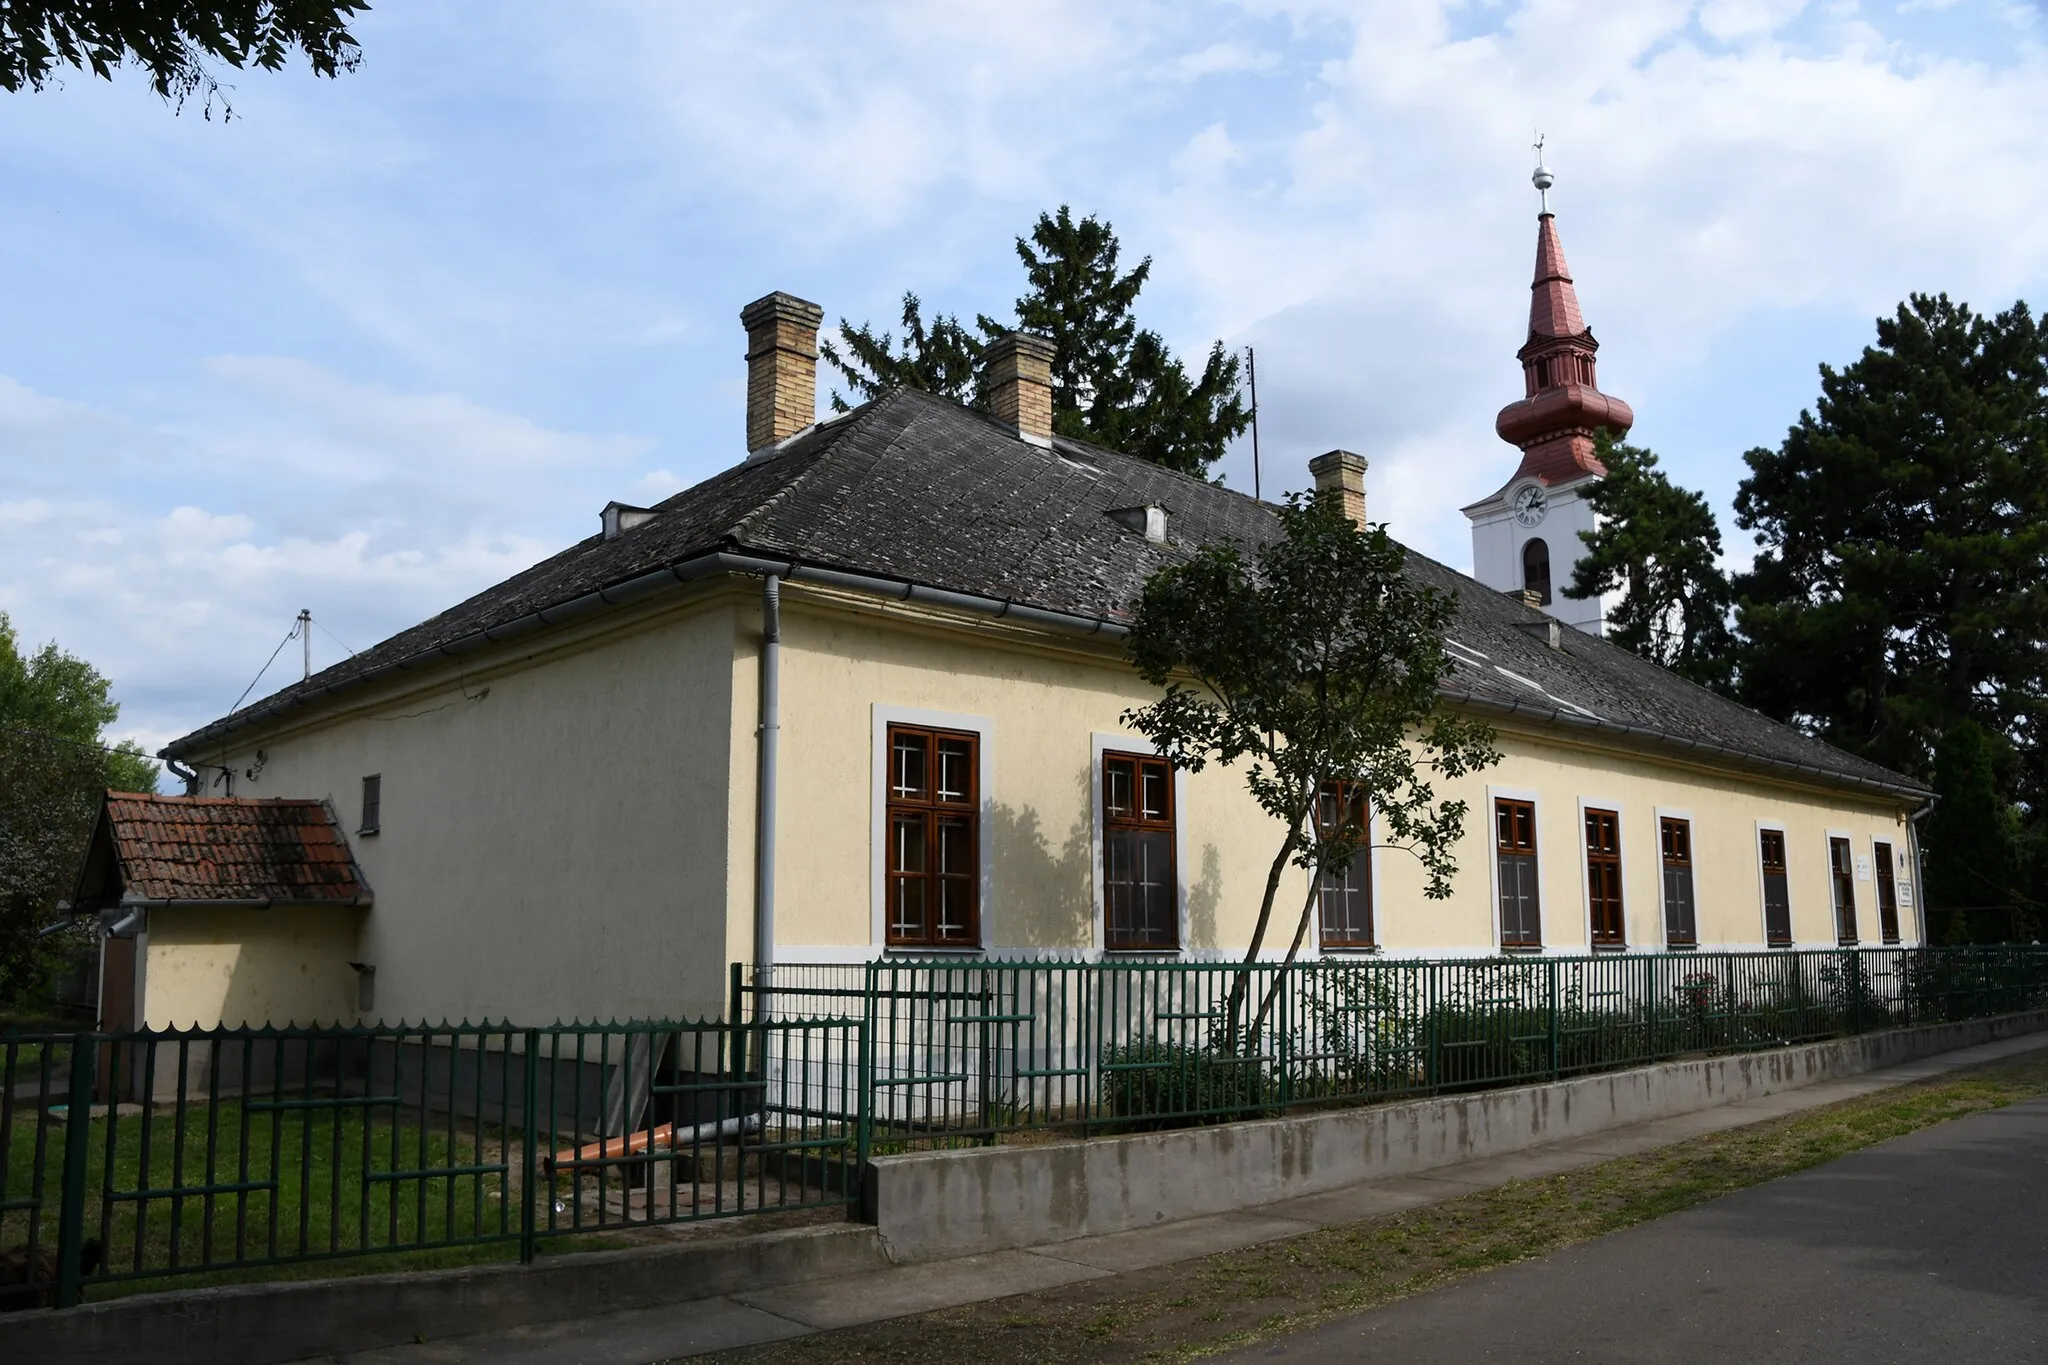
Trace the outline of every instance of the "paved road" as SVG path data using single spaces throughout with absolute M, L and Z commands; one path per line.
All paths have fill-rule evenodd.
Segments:
M 1601 1362 L 1772 1365 L 1830 1362 L 1974 1365 L 1978 1362 L 2048 1362 L 2048 1100 L 2039 1100 L 1922 1130 L 1833 1162 L 1595 1242 L 1222 1358 L 1231 1361 L 1445 1363 L 1512 1359 L 1516 1365 Z

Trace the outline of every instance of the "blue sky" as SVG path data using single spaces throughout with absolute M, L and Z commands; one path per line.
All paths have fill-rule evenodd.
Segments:
M 592 531 L 606 500 L 654 501 L 742 456 L 742 304 L 776 287 L 819 301 L 832 319 L 891 321 L 905 287 L 944 311 L 1005 313 L 1021 287 L 1010 239 L 1061 201 L 1114 222 L 1129 252 L 1156 260 L 1140 316 L 1190 352 L 1217 340 L 1259 348 L 1267 490 L 1304 484 L 1307 457 L 1338 445 L 1367 455 L 1372 513 L 1413 546 L 1463 567 L 1471 555 L 1460 506 L 1496 488 L 1517 458 L 1490 430 L 1518 380 L 1534 232 L 1529 142 L 1543 128 L 1559 183 L 1552 197 L 1609 389 L 1634 405 L 1638 439 L 1717 503 L 1738 559 L 1749 551 L 1726 517 L 1747 447 L 1774 444 L 1817 391 L 1816 364 L 1851 360 L 1906 292 L 1943 290 L 1987 310 L 2048 299 L 2048 15 L 2034 3 L 1801 3 L 1797 0 L 1462 3 L 756 3 L 385 1 L 360 22 L 362 71 L 329 83 L 298 69 L 236 77 L 234 122 L 172 115 L 133 72 L 0 99 L 0 243 L 9 326 L 0 329 L 0 604 L 28 640 L 56 639 L 114 677 L 124 733 L 154 746 L 226 711 L 304 606 L 314 612 L 316 665 L 393 633 Z M 1233 485 L 1250 485 L 1248 444 L 1220 467 Z

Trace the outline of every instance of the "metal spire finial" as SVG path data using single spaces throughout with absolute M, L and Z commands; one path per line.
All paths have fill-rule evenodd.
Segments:
M 1554 183 L 1554 176 L 1544 163 L 1543 156 L 1545 137 L 1539 131 L 1534 146 L 1537 164 L 1532 176 L 1532 182 L 1539 192 L 1541 214 L 1549 214 L 1547 192 Z

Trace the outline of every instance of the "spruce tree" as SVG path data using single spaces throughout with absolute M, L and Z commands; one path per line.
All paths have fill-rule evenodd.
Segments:
M 1675 485 L 1658 466 L 1658 457 L 1646 448 L 1624 444 L 1602 431 L 1597 448 L 1608 475 L 1591 486 L 1586 497 L 1600 519 L 1596 531 L 1580 533 L 1587 547 L 1563 593 L 1573 599 L 1619 593 L 1606 615 L 1607 638 L 1695 682 L 1725 690 L 1732 680 L 1732 638 L 1727 621 L 1731 600 L 1729 582 L 1719 563 L 1723 543 L 1714 514 L 1702 495 Z
M 904 293 L 902 310 L 903 346 L 899 352 L 893 334 L 877 331 L 869 324 L 854 325 L 842 319 L 838 344 L 827 338 L 820 340 L 820 354 L 845 376 L 857 402 L 866 402 L 895 387 L 907 387 L 937 394 L 965 403 L 978 404 L 974 365 L 984 343 L 951 316 L 937 313 L 928 324 L 923 320 L 921 299 L 913 292 Z M 853 404 L 835 388 L 829 399 L 834 411 L 847 412 Z
M 1025 274 L 1026 292 L 1016 300 L 1014 324 L 979 313 L 972 332 L 953 315 L 935 314 L 927 323 L 917 294 L 904 295 L 901 348 L 893 334 L 841 319 L 838 339 L 821 341 L 821 354 L 845 375 L 854 401 L 866 401 L 896 386 L 911 387 L 980 407 L 973 364 L 981 348 L 1007 331 L 1020 329 L 1045 335 L 1054 343 L 1054 430 L 1200 477 L 1248 425 L 1251 417 L 1240 391 L 1240 361 L 1215 342 L 1195 375 L 1156 332 L 1139 328 L 1132 308 L 1152 272 L 1149 256 L 1127 271 L 1120 266 L 1121 246 L 1111 225 L 1092 216 L 1076 219 L 1064 204 L 1054 213 L 1041 214 L 1028 237 L 1018 237 L 1014 245 Z M 847 410 L 850 399 L 835 389 L 830 400 L 836 410 Z

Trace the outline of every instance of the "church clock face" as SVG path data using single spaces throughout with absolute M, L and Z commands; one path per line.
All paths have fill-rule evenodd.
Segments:
M 1512 503 L 1514 519 L 1525 528 L 1537 527 L 1544 519 L 1547 512 L 1547 501 L 1541 486 L 1530 483 L 1515 495 Z

